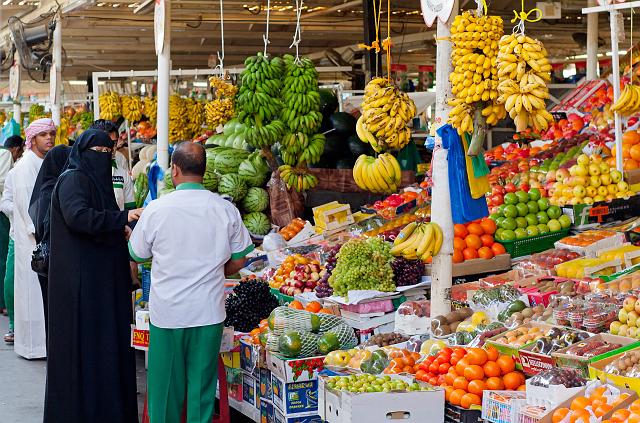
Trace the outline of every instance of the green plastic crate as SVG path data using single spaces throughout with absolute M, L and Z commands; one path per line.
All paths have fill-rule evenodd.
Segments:
M 510 254 L 512 258 L 524 256 L 540 252 L 554 248 L 554 243 L 568 235 L 569 229 L 564 229 L 559 231 L 535 236 L 525 238 L 517 240 L 509 241 L 502 240 L 497 242 L 502 244 L 505 248 L 506 252 Z

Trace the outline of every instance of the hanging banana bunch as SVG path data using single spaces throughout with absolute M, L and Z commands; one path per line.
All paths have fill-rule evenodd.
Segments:
M 207 125 L 210 129 L 214 129 L 232 119 L 235 114 L 235 98 L 238 88 L 230 83 L 218 77 L 211 77 L 209 80 L 210 85 L 213 89 L 215 98 L 207 103 L 205 106 L 206 121 Z
M 110 120 L 112 121 L 118 119 L 122 114 L 122 103 L 119 94 L 112 92 L 107 92 L 99 95 L 100 119 Z
M 137 96 L 124 96 L 121 98 L 122 106 L 122 116 L 130 122 L 132 123 L 140 121 L 142 117 L 142 113 L 143 105 L 142 100 Z
M 186 100 L 177 94 L 170 95 L 169 104 L 169 142 L 174 143 L 181 141 L 190 140 L 191 138 L 190 134 L 187 128 L 188 114 Z
M 69 135 L 70 122 L 69 118 L 65 116 L 66 117 L 61 117 L 60 123 L 56 130 L 56 134 L 55 141 L 54 145 L 68 145 L 69 143 L 68 135 Z
M 144 99 L 144 103 L 143 114 L 147 117 L 154 127 L 156 126 L 157 122 L 157 98 L 153 97 L 147 97 Z
M 199 136 L 203 130 L 203 125 L 205 122 L 205 106 L 203 103 L 192 98 L 190 98 L 185 100 L 188 115 L 188 119 L 186 123 L 188 134 L 189 132 L 192 138 Z
M 496 66 L 498 50 L 498 42 L 503 34 L 503 22 L 501 17 L 484 15 L 478 16 L 474 12 L 466 11 L 455 17 L 451 30 L 451 39 L 453 43 L 452 59 L 453 71 L 449 76 L 452 87 L 453 99 L 449 100 L 449 105 L 453 107 L 449 114 L 449 123 L 457 129 L 460 134 L 474 132 L 474 119 L 476 126 L 493 125 L 506 116 L 505 108 L 495 102 L 498 97 L 498 78 Z M 475 113 L 478 109 L 482 113 Z

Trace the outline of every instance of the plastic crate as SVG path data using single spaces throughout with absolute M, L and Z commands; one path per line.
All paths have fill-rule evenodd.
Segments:
M 526 396 L 525 392 L 519 391 L 496 391 L 486 390 L 483 392 L 482 407 L 482 417 L 485 421 L 495 423 L 516 423 L 520 404 L 526 401 Z
M 482 423 L 483 421 L 481 416 L 482 412 L 481 410 L 471 409 L 465 409 L 445 402 L 445 416 L 444 421 L 447 423 Z
M 523 238 L 518 240 L 508 241 L 503 240 L 499 241 L 504 247 L 506 251 L 513 258 L 529 255 L 554 248 L 554 243 L 568 235 L 569 229 L 564 229 L 559 231 L 531 237 Z

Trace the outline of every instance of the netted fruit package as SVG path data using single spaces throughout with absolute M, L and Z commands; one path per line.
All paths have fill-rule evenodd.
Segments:
M 320 329 L 321 323 L 320 317 L 316 314 L 311 313 L 303 310 L 298 310 L 284 306 L 280 306 L 273 310 L 268 319 L 269 327 L 275 334 L 280 335 L 289 330 L 295 330 L 309 332 L 316 332 Z

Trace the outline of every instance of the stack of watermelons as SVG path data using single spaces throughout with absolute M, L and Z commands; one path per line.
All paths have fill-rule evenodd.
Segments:
M 320 110 L 323 115 L 323 119 L 321 131 L 325 133 L 326 140 L 324 152 L 320 161 L 313 167 L 320 168 L 327 168 L 348 169 L 352 168 L 358 156 L 362 154 L 367 154 L 372 155 L 373 151 L 369 145 L 360 141 L 356 134 L 356 123 L 357 119 L 351 114 L 344 112 L 337 112 L 338 104 L 338 100 L 336 95 L 332 90 L 326 89 L 320 89 Z

